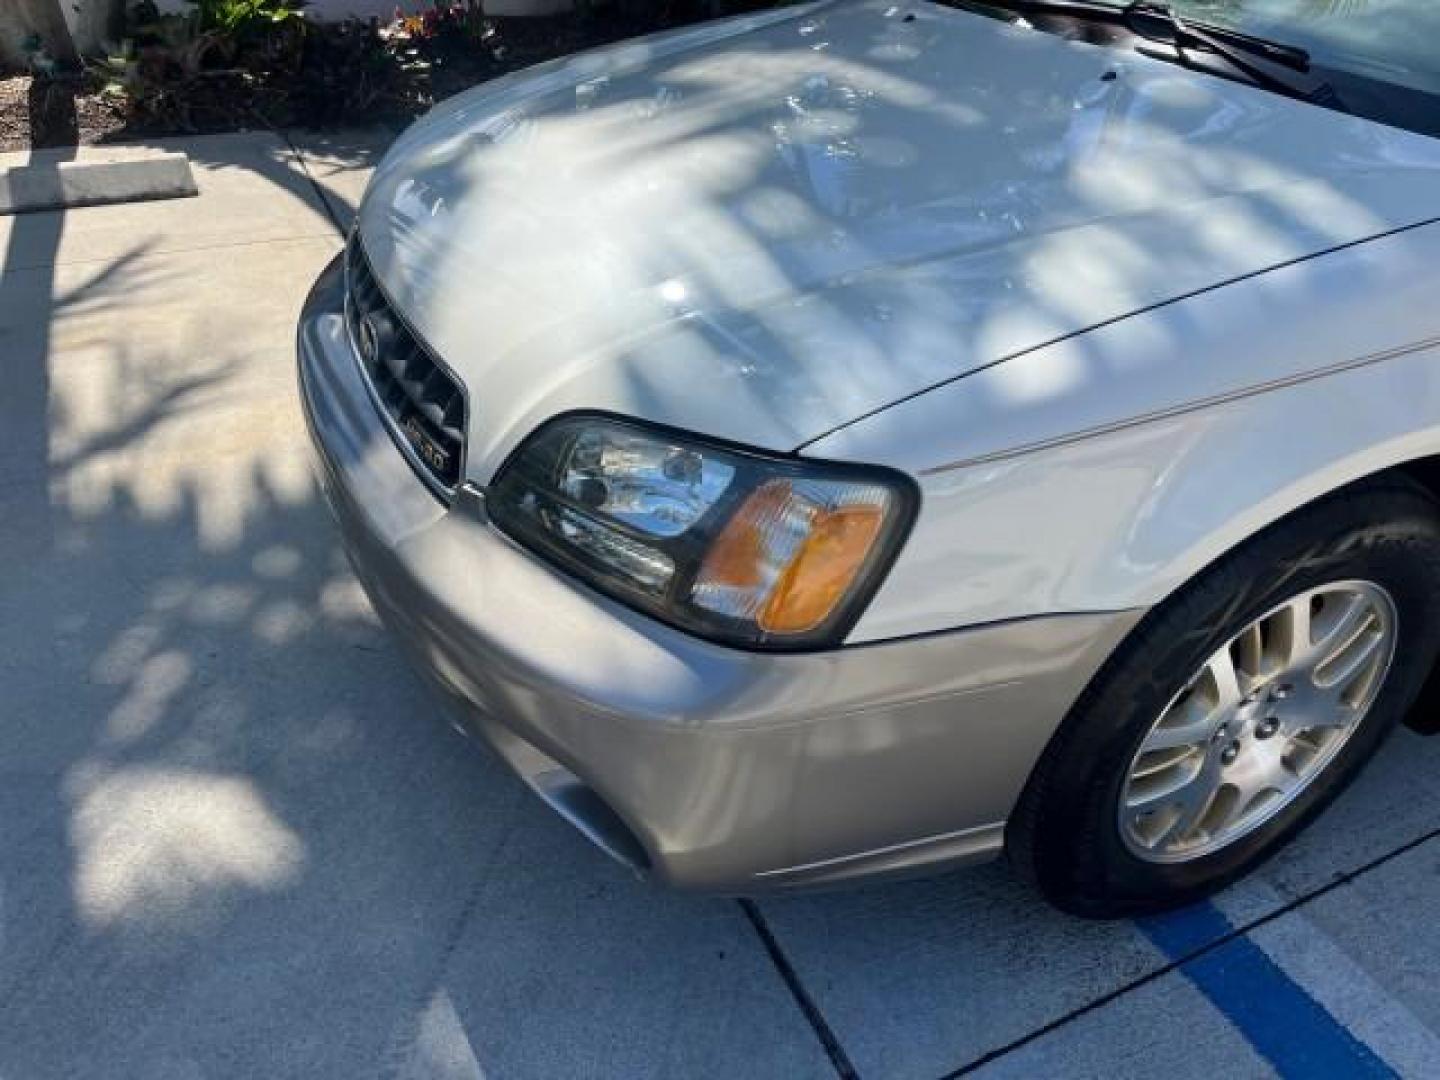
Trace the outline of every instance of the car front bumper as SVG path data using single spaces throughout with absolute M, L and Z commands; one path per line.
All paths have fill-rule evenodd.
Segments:
M 1000 851 L 1005 821 L 1039 755 L 1063 714 L 1139 613 L 1058 616 L 814 654 L 764 654 L 705 643 L 597 595 L 521 550 L 487 523 L 481 493 L 466 489 L 449 507 L 437 500 L 402 457 L 371 400 L 344 328 L 338 261 L 323 274 L 305 305 L 298 342 L 301 394 L 325 492 L 360 580 L 404 650 L 468 729 L 479 734 L 532 788 L 598 844 L 634 868 L 673 885 L 728 892 L 750 892 L 975 861 Z

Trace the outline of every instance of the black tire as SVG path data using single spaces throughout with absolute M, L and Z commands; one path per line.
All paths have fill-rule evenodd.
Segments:
M 1402 479 L 1369 482 L 1340 492 L 1295 513 L 1226 556 L 1149 614 L 1103 668 L 1072 709 L 1036 767 L 1007 830 L 1007 850 L 1012 863 L 1059 908 L 1084 917 L 1107 918 L 1151 913 L 1190 903 L 1244 876 L 1297 834 L 1349 785 L 1416 697 L 1440 651 L 1440 508 L 1426 492 Z M 1121 837 L 1117 809 L 1130 764 L 1152 724 L 1204 661 L 1253 621 L 1300 592 L 1345 579 L 1371 580 L 1388 591 L 1396 606 L 1397 648 L 1379 695 L 1348 742 L 1300 795 L 1267 823 L 1217 851 L 1188 862 L 1160 863 L 1136 858 Z

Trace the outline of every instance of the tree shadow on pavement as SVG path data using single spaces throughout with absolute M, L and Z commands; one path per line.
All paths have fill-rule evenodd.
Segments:
M 0 1074 L 21 1077 L 535 1075 L 826 1076 L 821 1048 L 736 905 L 649 890 L 594 851 L 504 772 L 436 722 L 435 704 L 399 661 L 347 569 L 309 474 L 289 354 L 293 278 L 265 279 L 267 293 L 195 317 L 194 335 L 172 334 L 160 350 L 115 338 L 106 304 L 143 310 L 149 331 L 176 318 L 149 299 L 144 278 L 161 266 L 139 247 L 80 272 L 54 269 L 63 215 L 14 222 L 0 282 L 0 361 L 14 393 L 0 394 L 0 705 Z M 989 1049 L 1082 1005 L 1161 961 L 1127 928 L 1082 926 L 1056 916 L 999 869 L 926 882 L 760 904 L 842 1037 L 871 1045 L 873 1061 L 923 1042 L 925 1059 L 954 1067 L 961 1047 Z M 261 198 L 292 208 L 308 258 L 328 257 L 336 235 L 316 213 L 320 194 L 337 229 L 347 227 L 364 173 L 387 140 L 274 136 L 243 156 L 222 139 L 188 143 L 203 170 L 248 169 L 269 182 Z M 808 55 L 749 57 L 753 77 L 690 86 L 718 118 L 694 136 L 730 148 L 778 84 L 799 79 L 821 62 Z M 755 178 L 744 170 L 686 192 L 719 239 L 785 287 L 788 270 L 742 205 Z M 709 249 L 666 244 L 636 246 L 625 278 L 642 285 L 675 274 L 728 314 L 728 283 Z M 854 375 L 905 338 L 950 341 L 923 289 L 881 325 L 852 327 L 859 350 L 831 371 Z M 862 136 L 874 102 L 913 100 L 912 87 L 837 66 L 827 82 Z M 807 165 L 846 207 L 847 153 L 819 146 Z M 755 330 L 759 360 L 785 370 L 793 340 L 758 314 Z M 1163 270 L 1156 254 L 1132 251 L 1119 267 L 1135 281 Z M 1084 111 L 1075 109 L 1073 137 L 1105 144 Z M 1025 209 L 996 187 L 993 222 Z M 1207 235 L 1181 231 L 1176 242 L 1200 260 Z M 631 156 L 655 169 L 666 148 L 641 144 Z M 607 104 L 623 134 L 635 100 Z M 187 264 L 236 262 L 214 245 Z M 259 247 L 243 221 L 226 244 Z M 976 316 L 973 339 L 1004 312 Z M 955 120 L 956 139 L 987 118 Z M 637 367 L 634 401 L 651 392 Z M 194 229 L 223 227 L 196 211 Z M 250 290 L 270 266 L 235 284 Z
M 0 491 L 0 512 L 27 554 L 0 575 L 0 823 L 0 1074 L 30 1077 L 432 1075 L 443 1061 L 543 1076 L 596 1069 L 622 1075 L 738 1075 L 756 1052 L 738 1033 L 758 1029 L 768 1044 L 765 1073 L 814 1076 L 823 1058 L 733 904 L 658 894 L 592 849 L 495 764 L 440 721 L 434 702 L 401 664 L 350 573 L 310 476 L 284 354 L 264 363 L 286 369 L 286 391 L 255 398 L 237 418 L 232 405 L 269 384 L 242 357 L 133 356 L 113 341 L 88 362 L 115 377 L 79 379 L 68 360 L 52 389 L 42 483 Z M 280 438 L 244 438 L 247 418 L 281 408 L 294 411 Z

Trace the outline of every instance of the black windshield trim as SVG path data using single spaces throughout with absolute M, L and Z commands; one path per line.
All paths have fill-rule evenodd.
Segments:
M 1440 95 L 1349 69 L 1335 67 L 1306 54 L 1306 66 L 1315 83 L 1291 93 L 1235 66 L 1233 62 L 1212 52 L 1192 49 L 1189 61 L 1182 55 L 1186 49 L 1142 35 L 1127 20 L 1129 5 L 1098 0 L 930 0 L 935 3 L 1003 21 L 1024 17 L 1037 31 L 1075 38 L 1103 47 L 1134 50 L 1157 60 L 1180 64 L 1199 73 L 1252 85 L 1311 105 L 1432 138 L 1440 138 Z M 1240 48 L 1241 41 L 1271 44 L 1305 54 L 1300 47 L 1185 17 L 1183 24 Z M 1175 49 L 1175 53 L 1154 51 L 1153 46 Z

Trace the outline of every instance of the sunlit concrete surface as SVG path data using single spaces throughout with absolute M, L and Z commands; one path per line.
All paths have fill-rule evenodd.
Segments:
M 1154 925 L 1080 923 L 1052 912 L 1001 865 L 924 881 L 741 904 L 658 892 L 606 859 L 443 722 L 380 628 L 346 566 L 312 481 L 293 379 L 292 330 L 307 284 L 334 253 L 386 135 L 241 135 L 164 144 L 190 154 L 201 195 L 183 202 L 86 209 L 0 221 L 0 885 L 0 1078 L 92 1077 L 734 1077 L 1149 1076 L 1186 1077 L 1294 1075 L 1306 1049 L 1273 1041 L 1288 1028 L 1400 1076 L 1440 1072 L 1440 938 L 1433 921 L 1440 810 L 1433 797 L 1440 741 L 1400 734 L 1352 792 L 1291 850 L 1201 913 Z

